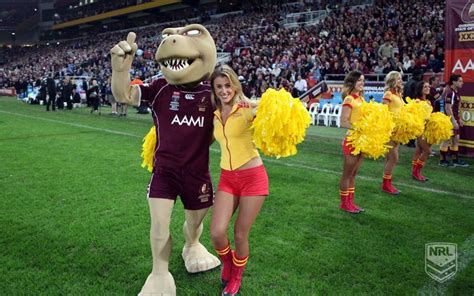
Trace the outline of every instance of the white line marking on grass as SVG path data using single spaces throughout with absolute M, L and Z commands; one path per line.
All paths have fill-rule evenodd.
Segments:
M 143 136 L 136 136 L 138 135 L 123 132 L 112 130 L 100 128 L 79 124 L 67 122 L 51 119 L 32 116 L 22 114 L 18 113 L 4 111 L 0 111 L 0 113 L 3 113 L 22 117 L 41 120 L 49 122 L 72 126 L 77 127 L 90 129 L 108 133 L 139 138 L 143 138 Z
M 285 166 L 302 168 L 316 171 L 334 174 L 341 175 L 341 172 L 327 169 L 310 166 L 299 163 L 282 162 L 281 160 L 277 160 L 265 157 L 264 159 L 266 162 L 270 162 Z M 467 195 L 450 192 L 426 187 L 422 187 L 398 182 L 393 182 L 393 184 L 418 190 L 440 194 L 445 194 L 463 198 L 470 199 L 474 199 L 474 196 Z M 357 178 L 359 179 L 377 182 L 380 182 L 380 179 L 367 176 L 358 175 Z
M 426 283 L 423 287 L 418 290 L 418 295 L 446 295 L 448 287 L 450 286 L 456 277 L 458 275 L 468 266 L 470 262 L 474 257 L 474 234 L 471 234 L 462 244 L 458 250 L 458 263 L 456 275 L 442 284 L 432 280 Z
M 142 139 L 144 137 L 133 134 L 112 130 L 94 127 L 85 125 L 66 122 L 58 120 L 44 118 L 26 115 L 18 113 L 4 111 L 0 111 L 2 113 L 24 117 L 28 118 L 41 120 L 49 122 L 62 124 L 76 127 L 90 129 L 113 134 L 133 137 Z M 278 160 L 266 157 L 264 157 L 264 161 L 268 162 L 283 166 L 294 167 L 327 173 L 341 175 L 341 172 L 328 169 L 320 168 L 299 163 L 291 162 L 286 161 L 288 160 Z M 456 193 L 426 187 L 422 187 L 408 184 L 404 183 L 394 182 L 394 184 L 399 186 L 406 187 L 422 191 L 448 195 L 468 199 L 474 199 L 474 196 L 472 196 Z M 380 180 L 372 177 L 364 176 L 357 176 L 358 179 L 366 180 L 375 182 L 379 182 Z M 220 150 L 211 148 L 210 150 L 213 152 L 220 152 Z

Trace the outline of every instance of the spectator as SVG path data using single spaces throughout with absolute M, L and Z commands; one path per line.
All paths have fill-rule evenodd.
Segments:
M 96 79 L 92 79 L 90 88 L 87 91 L 87 93 L 90 99 L 91 103 L 91 113 L 97 112 L 99 111 L 98 109 L 100 105 L 100 89 L 98 83 Z
M 53 74 L 50 74 L 46 81 L 48 96 L 49 97 L 47 102 L 46 109 L 48 112 L 51 104 L 53 112 L 54 111 L 56 111 L 56 94 L 57 96 L 56 84 L 53 77 Z
M 298 79 L 295 83 L 294 87 L 296 88 L 298 96 L 300 96 L 305 93 L 308 89 L 308 87 L 307 83 L 305 79 L 304 78 L 303 80 L 301 75 L 298 75 Z
M 393 47 L 391 44 L 390 40 L 386 40 L 379 48 L 377 52 L 380 59 L 381 58 L 385 58 L 389 60 L 391 60 L 394 56 L 394 52 Z

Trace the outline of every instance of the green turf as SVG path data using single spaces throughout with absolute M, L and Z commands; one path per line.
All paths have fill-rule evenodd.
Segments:
M 145 190 L 151 175 L 139 166 L 141 139 L 151 127 L 150 115 L 135 115 L 132 108 L 127 119 L 107 115 L 109 109 L 103 108 L 101 117 L 85 108 L 66 111 L 46 112 L 44 106 L 29 106 L 12 98 L 0 97 L 0 226 L 0 295 L 132 295 L 138 293 L 151 269 L 151 254 L 149 244 L 149 216 Z M 356 200 L 367 212 L 354 216 L 338 210 L 338 184 L 342 158 L 340 144 L 345 130 L 334 128 L 310 127 L 306 141 L 300 145 L 298 156 L 279 160 L 264 158 L 270 179 L 270 194 L 250 234 L 251 255 L 242 286 L 242 295 L 276 295 L 415 294 L 423 287 L 433 282 L 424 271 L 424 244 L 432 242 L 450 242 L 473 248 L 464 241 L 474 233 L 473 160 L 467 159 L 472 167 L 450 169 L 438 167 L 436 158 L 429 159 L 424 173 L 431 179 L 426 185 L 418 183 L 410 178 L 411 148 L 401 147 L 399 164 L 394 171 L 394 178 L 403 194 L 395 198 L 380 192 L 383 161 L 366 160 L 362 165 L 357 182 Z M 183 216 L 182 204 L 178 201 L 173 215 L 172 228 L 174 244 L 169 268 L 175 278 L 178 295 L 220 295 L 219 270 L 195 275 L 187 275 L 180 255 L 183 244 L 182 228 Z M 473 295 L 474 263 L 470 262 L 454 279 L 441 286 L 450 294 Z M 219 147 L 214 143 L 211 154 L 211 169 L 214 182 L 218 181 Z M 208 215 L 201 241 L 211 250 Z M 447 191 L 448 194 L 427 191 L 422 188 Z M 463 255 L 472 260 L 472 252 Z

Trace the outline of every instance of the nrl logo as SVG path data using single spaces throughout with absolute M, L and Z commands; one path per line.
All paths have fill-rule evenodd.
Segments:
M 454 276 L 457 271 L 457 244 L 451 243 L 429 243 L 425 245 L 425 270 L 428 275 L 433 279 L 440 283 L 442 283 Z

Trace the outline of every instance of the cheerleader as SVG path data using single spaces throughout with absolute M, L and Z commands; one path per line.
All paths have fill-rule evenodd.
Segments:
M 351 153 L 355 150 L 347 141 L 347 134 L 342 143 L 343 161 L 343 170 L 340 182 L 340 209 L 350 213 L 359 213 L 365 210 L 354 203 L 355 187 L 355 178 L 358 170 L 362 163 L 363 159 L 362 153 L 355 155 Z M 344 98 L 341 116 L 341 127 L 351 129 L 353 123 L 360 119 L 359 109 L 364 101 L 363 95 L 364 79 L 364 75 L 358 71 L 351 71 L 346 77 L 344 81 L 343 90 L 342 94 Z
M 421 174 L 421 170 L 424 166 L 425 162 L 429 157 L 431 153 L 431 145 L 421 136 L 417 138 L 415 152 L 412 159 L 412 177 L 416 180 L 422 182 L 428 181 L 428 178 L 427 178 Z M 423 81 L 419 81 L 415 86 L 415 98 L 425 102 L 431 105 L 430 101 L 428 99 L 430 92 L 430 83 Z
M 383 98 L 383 104 L 387 104 L 389 109 L 392 113 L 396 113 L 400 112 L 404 104 L 402 97 L 402 77 L 400 73 L 396 71 L 393 71 L 388 73 L 385 79 L 385 92 Z M 399 190 L 392 185 L 392 173 L 395 166 L 398 161 L 399 155 L 398 156 L 399 143 L 393 142 L 395 141 L 390 141 L 389 144 L 392 147 L 386 155 L 382 187 L 382 191 L 391 194 L 396 195 L 400 193 Z
M 222 295 L 236 295 L 240 288 L 242 275 L 249 257 L 249 248 L 248 235 L 268 193 L 268 177 L 264 165 L 252 140 L 252 133 L 251 126 L 255 116 L 255 104 L 244 96 L 241 85 L 235 72 L 227 64 L 215 68 L 210 80 L 212 89 L 211 97 L 216 107 L 214 122 L 214 136 L 221 146 L 221 173 L 212 213 L 211 230 L 211 237 L 214 247 L 222 262 L 221 280 L 224 287 Z M 227 235 L 229 223 L 237 208 L 239 209 L 234 226 L 234 236 L 235 250 L 231 249 L 230 242 Z

